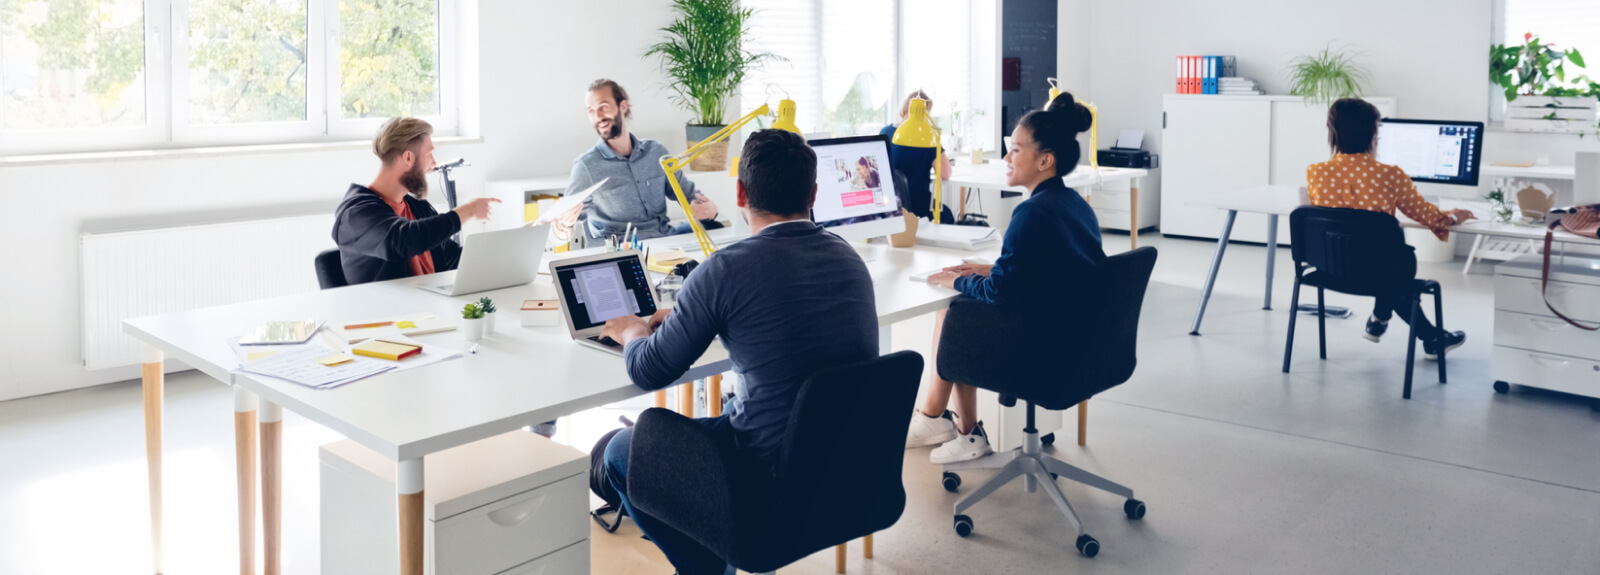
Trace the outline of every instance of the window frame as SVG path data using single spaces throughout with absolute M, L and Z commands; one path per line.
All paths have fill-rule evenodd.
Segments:
M 306 119 L 297 121 L 204 125 L 189 125 L 189 0 L 144 0 L 146 124 L 141 127 L 44 130 L 17 130 L 4 128 L 4 108 L 0 105 L 0 157 L 182 149 L 219 146 L 276 145 L 352 141 L 370 138 L 388 118 L 340 119 L 339 114 L 341 99 L 338 0 L 305 0 L 307 24 Z M 420 117 L 434 126 L 435 137 L 450 137 L 460 133 L 460 116 L 461 42 L 470 40 L 460 33 L 460 0 L 433 0 L 437 5 L 436 30 L 437 37 L 436 68 L 439 72 L 438 113 Z

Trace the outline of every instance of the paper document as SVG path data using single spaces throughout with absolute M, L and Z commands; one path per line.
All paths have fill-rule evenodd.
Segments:
M 528 224 L 529 226 L 550 224 L 562 215 L 579 206 L 594 192 L 606 184 L 610 178 L 606 178 L 579 192 L 563 196 L 557 200 L 548 213 L 537 220 Z
M 603 323 L 614 318 L 637 313 L 637 302 L 631 290 L 626 289 L 618 266 L 611 262 L 576 268 L 575 288 L 579 296 L 579 303 L 584 305 L 588 313 L 591 324 Z
M 995 245 L 1000 241 L 1001 237 L 992 227 L 924 224 L 917 228 L 917 243 L 921 245 L 957 249 L 972 250 Z
M 332 387 L 395 369 L 397 364 L 371 358 L 357 356 L 351 361 L 328 366 L 321 361 L 340 352 L 321 346 L 307 346 L 299 349 L 283 351 L 269 358 L 241 367 L 242 372 L 271 377 L 310 387 L 323 388 Z

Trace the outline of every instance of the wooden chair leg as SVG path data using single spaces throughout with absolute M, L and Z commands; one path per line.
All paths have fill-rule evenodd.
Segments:
M 722 375 L 715 375 L 707 378 L 708 412 L 708 416 L 713 418 L 721 416 L 723 411 L 722 394 Z
M 836 555 L 836 573 L 843 575 L 846 571 L 846 561 L 847 543 L 841 543 L 835 547 Z
M 1078 424 L 1078 437 L 1077 441 L 1079 446 L 1086 446 L 1087 420 L 1087 399 L 1078 404 L 1077 408 Z
M 689 382 L 678 385 L 679 397 L 678 409 L 679 413 L 689 418 L 695 418 L 695 382 Z
M 863 537 L 863 559 L 873 559 L 873 540 L 874 534 L 869 534 Z
M 655 407 L 660 408 L 665 408 L 667 405 L 667 393 L 665 389 L 655 391 Z

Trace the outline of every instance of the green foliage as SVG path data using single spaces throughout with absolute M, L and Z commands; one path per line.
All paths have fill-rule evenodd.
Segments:
M 885 123 L 888 103 L 879 102 L 875 107 L 873 102 L 868 101 L 868 95 L 871 91 L 872 76 L 868 73 L 861 73 L 834 109 L 824 111 L 823 124 L 834 134 L 839 137 L 859 135 L 876 134 Z
M 723 125 L 728 103 L 749 70 L 767 61 L 784 59 L 772 53 L 756 53 L 744 50 L 742 45 L 749 32 L 749 22 L 755 12 L 741 7 L 741 0 L 672 0 L 677 19 L 662 29 L 667 38 L 649 47 L 644 56 L 657 56 L 674 92 L 673 100 L 694 115 L 693 123 L 697 125 Z
M 307 60 L 306 5 L 304 1 L 208 0 L 191 3 L 189 30 L 190 70 L 190 113 L 192 124 L 305 120 Z
M 1586 68 L 1582 55 L 1575 49 L 1562 51 L 1554 49 L 1554 44 L 1547 44 L 1531 33 L 1526 33 L 1524 45 L 1493 45 L 1490 51 L 1490 80 L 1503 89 L 1507 101 L 1513 101 L 1520 95 L 1537 96 L 1600 96 L 1600 91 L 1587 76 L 1579 75 L 1568 83 L 1565 65 L 1569 63 L 1579 68 Z
M 1354 63 L 1359 54 L 1334 50 L 1329 46 L 1314 54 L 1297 58 L 1290 64 L 1290 94 L 1304 97 L 1311 102 L 1330 104 L 1337 99 L 1362 97 L 1364 83 L 1371 79 L 1366 69 Z
M 437 2 L 433 0 L 340 0 L 342 107 L 344 117 L 353 118 L 435 115 L 438 111 L 437 99 L 438 71 Z
M 6 43 L 8 48 L 23 37 L 35 47 L 40 73 L 33 86 L 33 96 L 25 98 L 11 94 L 12 88 L 6 85 L 5 114 L 7 127 L 26 129 L 140 125 L 144 120 L 144 110 L 121 105 L 124 90 L 132 87 L 144 72 L 144 20 L 142 11 L 131 11 L 135 6 L 119 0 L 0 0 L 0 38 L 15 37 Z M 80 83 L 92 100 L 84 103 L 75 102 Z M 97 110 L 93 117 L 85 117 L 84 109 Z
M 463 319 L 483 319 L 486 313 L 477 303 L 467 303 L 462 310 L 462 315 Z
M 490 297 L 483 297 L 478 300 L 477 304 L 484 313 L 495 313 L 497 309 L 492 301 Z

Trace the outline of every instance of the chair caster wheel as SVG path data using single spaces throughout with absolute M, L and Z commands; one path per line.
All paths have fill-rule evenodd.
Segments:
M 956 492 L 961 484 L 961 479 L 958 474 L 951 472 L 944 472 L 942 478 L 942 485 L 945 490 L 952 493 Z
M 1134 499 L 1130 499 L 1125 502 L 1124 509 L 1125 513 L 1129 519 L 1136 520 L 1142 519 L 1146 513 L 1146 507 L 1144 502 Z
M 1083 534 L 1077 538 L 1075 546 L 1080 553 L 1087 557 L 1092 558 L 1098 554 L 1100 547 L 1098 541 L 1088 534 Z
M 1046 446 L 1053 445 L 1056 438 L 1054 433 L 1050 433 L 1044 435 L 1040 437 L 1041 444 Z
M 973 530 L 974 524 L 971 518 L 965 515 L 956 515 L 954 518 L 954 527 L 956 532 L 959 536 L 964 538 L 969 536 Z
M 1494 381 L 1493 387 L 1496 392 L 1500 394 L 1507 394 L 1509 391 L 1509 384 L 1504 381 Z

